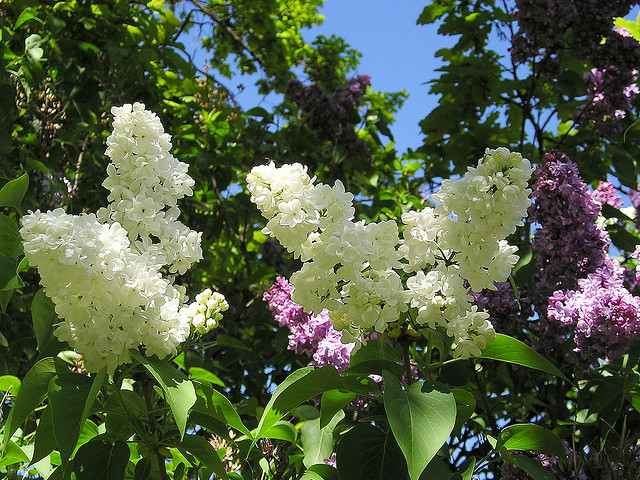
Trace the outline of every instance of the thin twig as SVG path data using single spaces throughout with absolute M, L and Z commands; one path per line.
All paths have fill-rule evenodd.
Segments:
M 190 0 L 192 4 L 196 6 L 201 12 L 208 16 L 213 20 L 239 45 L 259 64 L 264 67 L 263 63 L 251 47 L 246 44 L 235 32 L 230 26 L 225 24 L 221 18 L 209 7 L 200 3 L 198 0 Z
M 407 380 L 408 385 L 412 384 L 414 380 L 411 371 L 410 365 L 409 346 L 409 342 L 402 342 L 403 350 L 403 356 L 404 360 L 405 373 Z
M 75 176 L 72 192 L 76 192 L 78 186 L 79 180 L 79 176 L 84 154 L 86 150 L 88 142 L 92 135 L 87 134 L 84 140 L 76 163 L 76 167 Z

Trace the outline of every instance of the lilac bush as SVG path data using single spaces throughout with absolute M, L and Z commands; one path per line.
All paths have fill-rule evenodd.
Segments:
M 625 288 L 625 270 L 615 261 L 608 257 L 610 242 L 607 234 L 596 222 L 602 205 L 608 203 L 617 208 L 623 204 L 610 182 L 602 182 L 593 193 L 581 179 L 576 166 L 564 154 L 550 153 L 545 156 L 546 164 L 537 169 L 533 195 L 537 201 L 530 207 L 530 218 L 542 226 L 535 232 L 532 247 L 537 257 L 538 272 L 534 277 L 537 290 L 535 297 L 536 309 L 540 318 L 538 334 L 540 343 L 559 344 L 567 338 L 572 339 L 572 360 L 582 364 L 597 365 L 599 360 L 611 361 L 621 357 L 640 333 L 640 301 Z

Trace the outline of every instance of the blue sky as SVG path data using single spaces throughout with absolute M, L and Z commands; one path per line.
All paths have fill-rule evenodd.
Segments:
M 353 48 L 361 52 L 362 56 L 357 72 L 370 75 L 373 89 L 384 92 L 405 91 L 410 95 L 396 118 L 396 122 L 391 129 L 396 141 L 396 147 L 400 153 L 421 145 L 422 137 L 418 123 L 437 105 L 437 96 L 428 94 L 430 86 L 424 83 L 438 76 L 436 70 L 442 63 L 434 56 L 437 49 L 453 45 L 454 38 L 439 36 L 435 25 L 417 26 L 416 20 L 424 8 L 426 2 L 414 0 L 391 1 L 385 0 L 326 0 L 320 12 L 326 17 L 322 25 L 310 31 L 311 36 L 335 34 L 342 37 Z

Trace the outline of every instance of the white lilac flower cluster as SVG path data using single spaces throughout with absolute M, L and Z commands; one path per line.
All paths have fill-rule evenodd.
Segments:
M 192 264 L 202 258 L 201 233 L 192 230 L 177 220 L 180 213 L 176 202 L 187 195 L 191 196 L 194 180 L 187 175 L 188 165 L 177 160 L 170 152 L 171 144 L 169 134 L 165 133 L 157 115 L 145 110 L 142 103 L 111 108 L 114 118 L 112 134 L 108 137 L 106 155 L 112 160 L 107 169 L 108 176 L 102 185 L 110 191 L 108 207 L 99 209 L 96 217 L 102 222 L 118 222 L 127 232 L 133 248 L 152 257 L 155 264 L 168 265 L 171 273 L 185 273 Z
M 517 260 L 516 249 L 504 240 L 522 221 L 530 204 L 528 182 L 532 172 L 529 161 L 505 148 L 487 150 L 478 167 L 470 168 L 463 179 L 444 181 L 438 194 L 433 197 L 440 205 L 402 214 L 402 226 L 391 220 L 367 224 L 363 221 L 354 221 L 353 195 L 345 191 L 343 184 L 338 180 L 333 187 L 313 182 L 302 165 L 296 164 L 276 168 L 274 164 L 256 167 L 246 176 L 251 197 L 268 221 L 263 233 L 276 237 L 291 253 L 305 263 L 290 279 L 295 288 L 292 299 L 306 309 L 316 311 L 328 308 L 333 327 L 342 331 L 344 342 L 361 342 L 369 331 L 384 332 L 390 324 L 396 325 L 408 318 L 416 326 L 443 327 L 454 340 L 456 354 L 465 357 L 478 354 L 494 333 L 487 314 L 474 307 L 466 281 L 473 291 L 494 287 L 493 281 L 505 281 Z
M 160 272 L 163 267 L 182 273 L 201 257 L 200 233 L 192 231 L 178 221 L 177 199 L 190 194 L 193 181 L 186 173 L 187 165 L 176 160 L 170 153 L 170 137 L 164 132 L 157 116 L 137 103 L 112 109 L 115 118 L 113 133 L 109 136 L 107 153 L 113 162 L 108 168 L 109 177 L 103 184 L 111 191 L 109 207 L 94 214 L 68 215 L 61 208 L 45 213 L 37 211 L 24 216 L 21 231 L 25 253 L 31 265 L 37 266 L 46 294 L 53 300 L 57 314 L 63 321 L 56 326 L 55 335 L 84 356 L 86 369 L 94 372 L 105 366 L 110 373 L 119 365 L 130 361 L 129 349 L 143 346 L 147 355 L 156 355 L 161 358 L 177 353 L 177 346 L 186 340 L 191 332 L 204 333 L 217 324 L 221 312 L 229 308 L 221 295 L 205 291 L 188 307 L 183 287 L 173 285 L 173 278 L 164 278 Z
M 207 289 L 195 296 L 195 301 L 188 305 L 181 308 L 180 314 L 189 318 L 192 325 L 198 335 L 203 335 L 217 326 L 222 317 L 222 312 L 228 310 L 229 306 L 224 296 L 218 292 L 212 292 L 211 289 Z

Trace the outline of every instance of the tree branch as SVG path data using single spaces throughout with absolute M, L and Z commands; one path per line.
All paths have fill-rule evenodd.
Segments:
M 264 67 L 263 63 L 251 47 L 246 44 L 235 32 L 230 26 L 225 24 L 223 21 L 212 9 L 196 0 L 190 0 L 192 4 L 198 8 L 201 12 L 209 17 L 221 27 L 232 39 L 235 42 L 250 55 L 250 57 L 260 65 Z

